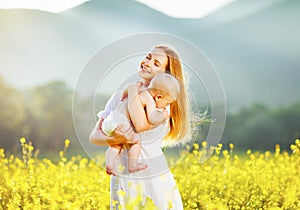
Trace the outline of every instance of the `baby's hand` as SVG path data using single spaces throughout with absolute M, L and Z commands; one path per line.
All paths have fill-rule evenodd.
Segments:
M 163 109 L 156 109 L 155 111 L 151 112 L 149 117 L 148 120 L 152 125 L 157 125 L 165 123 L 168 118 L 169 120 L 169 114 L 167 110 Z
M 139 90 L 142 86 L 142 82 L 136 82 L 136 85 Z
M 164 120 L 166 120 L 170 118 L 170 116 L 167 110 L 165 109 L 162 110 L 162 111 L 164 118 Z

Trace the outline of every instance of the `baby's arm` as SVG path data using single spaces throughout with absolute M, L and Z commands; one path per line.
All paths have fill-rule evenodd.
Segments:
M 145 91 L 140 93 L 141 100 L 144 102 L 146 108 L 146 112 L 147 118 L 150 124 L 155 125 L 157 125 L 163 123 L 169 117 L 168 112 L 164 109 L 161 111 L 158 110 L 157 111 L 155 102 L 153 98 L 148 91 Z
M 140 132 L 148 130 L 152 128 L 152 125 L 150 124 L 146 115 L 144 107 L 145 107 L 144 103 L 141 99 L 140 95 L 139 94 L 139 86 L 135 84 L 127 87 L 128 95 L 128 110 L 130 117 L 132 123 L 134 127 L 137 132 Z

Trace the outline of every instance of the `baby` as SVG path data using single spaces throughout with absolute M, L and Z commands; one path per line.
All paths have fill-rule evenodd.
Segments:
M 165 107 L 167 107 L 176 100 L 180 90 L 180 85 L 176 78 L 169 74 L 165 73 L 161 73 L 154 76 L 149 85 L 147 89 L 139 92 L 138 94 L 141 102 L 145 109 L 145 114 L 148 120 L 149 124 L 156 126 L 162 123 L 169 118 L 169 114 Z M 102 130 L 107 136 L 112 136 L 116 128 L 121 125 L 121 129 L 125 131 L 131 126 L 130 116 L 128 110 L 128 106 L 131 106 L 127 99 L 123 101 L 119 105 L 103 122 L 102 126 Z M 134 172 L 145 169 L 147 168 L 147 164 L 139 163 L 138 160 L 140 153 L 141 147 L 140 138 L 137 132 L 134 139 L 137 143 L 129 144 L 128 155 L 128 172 Z M 120 152 L 124 145 L 112 145 L 108 150 L 106 154 L 106 169 L 107 173 L 115 175 L 114 166 L 115 166 L 115 162 Z M 127 90 L 125 88 L 124 92 L 125 96 L 127 94 Z

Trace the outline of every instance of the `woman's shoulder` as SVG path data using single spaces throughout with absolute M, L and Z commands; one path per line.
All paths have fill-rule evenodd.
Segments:
M 121 101 L 122 93 L 124 93 L 120 90 L 118 91 L 117 91 L 111 96 L 110 100 L 115 101 L 113 102 L 120 103 Z
M 105 109 L 99 112 L 98 112 L 97 116 L 100 118 L 107 118 L 107 117 L 110 113 L 111 112 L 117 108 L 121 102 L 122 92 L 123 91 L 118 91 L 114 93 L 110 98 L 106 104 Z

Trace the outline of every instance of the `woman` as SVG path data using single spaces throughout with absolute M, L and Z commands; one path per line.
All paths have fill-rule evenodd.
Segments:
M 170 104 L 170 119 L 164 124 L 154 127 L 150 124 L 145 116 L 143 107 L 137 94 L 129 94 L 128 100 L 135 105 L 128 106 L 133 126 L 136 131 L 140 133 L 142 146 L 140 160 L 148 166 L 147 169 L 134 173 L 128 173 L 128 169 L 126 169 L 127 153 L 126 149 L 122 150 L 118 164 L 122 170 L 118 176 L 111 176 L 111 208 L 116 209 L 125 208 L 131 206 L 138 208 L 138 205 L 147 205 L 150 203 L 154 204 L 158 209 L 183 209 L 181 198 L 172 174 L 170 172 L 161 149 L 161 145 L 174 145 L 186 142 L 189 138 L 190 131 L 189 114 L 189 103 L 186 92 L 183 72 L 181 63 L 177 54 L 173 49 L 167 46 L 155 46 L 147 56 L 141 61 L 138 73 L 143 87 L 147 88 L 152 78 L 157 74 L 165 72 L 171 74 L 176 77 L 180 84 L 180 93 L 177 102 Z M 111 137 L 104 135 L 101 129 L 103 120 L 116 108 L 121 101 L 122 92 L 117 92 L 111 98 L 107 104 L 104 111 L 102 111 L 98 114 L 99 120 L 90 135 L 90 142 L 102 146 L 127 143 L 134 139 L 134 131 L 132 127 L 124 132 L 120 132 L 120 129 L 116 129 L 114 135 Z M 136 92 L 138 90 L 130 90 Z M 131 110 L 130 107 L 135 107 Z

